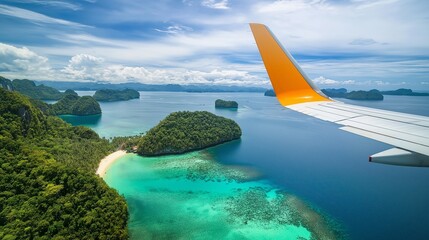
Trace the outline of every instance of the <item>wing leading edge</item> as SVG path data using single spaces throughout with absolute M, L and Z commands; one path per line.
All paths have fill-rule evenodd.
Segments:
M 251 23 L 250 26 L 268 74 L 279 102 L 284 106 L 293 110 L 327 121 L 342 125 L 341 129 L 362 136 L 395 146 L 394 148 L 369 156 L 369 161 L 373 162 L 396 165 L 429 167 L 429 117 L 382 110 L 346 104 L 328 98 L 313 84 L 290 54 L 283 47 L 267 27 L 261 24 Z

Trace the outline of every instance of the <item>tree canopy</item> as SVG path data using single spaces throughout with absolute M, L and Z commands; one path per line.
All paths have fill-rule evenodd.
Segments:
M 238 108 L 238 103 L 235 101 L 226 101 L 221 99 L 217 99 L 215 102 L 215 108 Z
M 109 188 L 103 180 L 94 174 L 99 160 L 114 149 L 107 139 L 102 139 L 91 129 L 84 127 L 73 127 L 57 117 L 44 115 L 26 96 L 0 88 L 0 155 L 0 239 L 127 239 L 128 235 L 126 226 L 128 217 L 127 207 L 124 199 L 113 189 Z
M 19 80 L 20 79 L 16 79 L 12 81 L 12 84 L 15 90 L 21 93 L 34 99 L 43 100 L 59 100 L 63 95 L 61 92 L 54 88 L 42 85 L 36 85 L 33 81 L 25 79 Z
M 224 118 L 205 111 L 197 111 L 195 112 L 184 111 L 172 113 L 169 115 L 156 126 L 148 131 L 138 142 L 138 148 L 137 152 L 142 155 L 157 155 L 182 153 L 212 146 L 225 142 L 240 138 L 242 133 L 239 125 L 230 119 Z
M 140 96 L 139 92 L 131 89 L 119 90 L 105 89 L 101 89 L 103 90 L 97 90 L 93 96 L 95 100 L 100 101 L 110 102 L 115 101 L 123 101 L 133 99 L 138 99 Z

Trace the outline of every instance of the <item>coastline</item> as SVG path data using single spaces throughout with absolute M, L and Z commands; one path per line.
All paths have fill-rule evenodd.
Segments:
M 119 150 L 117 151 L 112 153 L 107 156 L 100 161 L 96 174 L 103 178 L 105 174 L 110 166 L 112 164 L 118 159 L 123 156 L 127 154 L 127 152 L 123 150 Z

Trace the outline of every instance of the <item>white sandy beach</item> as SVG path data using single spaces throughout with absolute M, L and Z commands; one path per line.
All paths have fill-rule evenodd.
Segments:
M 127 152 L 123 150 L 119 150 L 107 156 L 100 161 L 98 168 L 96 172 L 99 176 L 103 178 L 106 172 L 112 163 L 113 163 L 118 159 L 123 156 L 127 154 Z

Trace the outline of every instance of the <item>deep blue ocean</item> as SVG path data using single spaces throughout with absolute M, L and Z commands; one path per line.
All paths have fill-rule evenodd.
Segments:
M 171 112 L 186 110 L 204 110 L 233 119 L 241 126 L 243 134 L 240 140 L 214 147 L 209 150 L 218 162 L 228 165 L 244 165 L 256 168 L 273 184 L 297 196 L 341 224 L 349 239 L 429 239 L 429 168 L 403 167 L 377 164 L 368 162 L 368 156 L 387 149 L 391 146 L 340 130 L 338 125 L 313 118 L 282 107 L 274 97 L 266 97 L 261 93 L 209 93 L 141 92 L 140 99 L 109 103 L 101 103 L 102 116 L 81 117 L 63 116 L 65 120 L 75 125 L 87 125 L 104 137 L 133 135 L 146 132 Z M 429 116 L 429 97 L 385 96 L 385 100 L 381 102 L 341 100 L 353 104 L 389 110 Z M 239 105 L 238 110 L 219 110 L 214 108 L 214 102 L 217 98 L 237 101 Z M 81 95 L 92 95 L 94 92 L 77 92 Z

